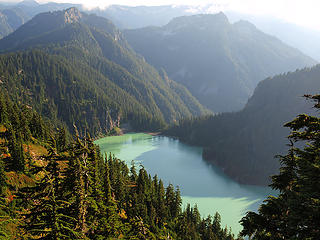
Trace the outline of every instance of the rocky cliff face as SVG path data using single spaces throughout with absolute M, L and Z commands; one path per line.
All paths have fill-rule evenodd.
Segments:
M 259 82 L 266 77 L 316 64 L 314 60 L 282 42 L 276 38 L 260 31 L 251 23 L 244 21 L 231 24 L 223 13 L 213 14 L 203 14 L 176 18 L 163 27 L 149 27 L 125 31 L 125 35 L 129 42 L 137 52 L 144 56 L 146 60 L 158 68 L 162 68 L 167 72 L 169 77 L 185 85 L 200 102 L 215 112 L 237 111 L 243 108 Z
M 72 23 L 79 22 L 82 17 L 82 15 L 80 11 L 76 8 L 72 7 L 74 8 L 70 8 L 65 11 L 64 14 L 65 23 Z

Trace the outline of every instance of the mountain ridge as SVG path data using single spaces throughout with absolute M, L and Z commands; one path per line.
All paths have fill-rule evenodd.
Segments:
M 85 78 L 90 79 L 91 74 L 102 81 L 98 83 L 92 78 L 92 95 L 99 87 L 107 91 L 99 95 L 106 95 L 112 91 L 117 92 L 124 91 L 123 99 L 113 100 L 108 100 L 124 111 L 125 121 L 133 117 L 139 119 L 135 124 L 136 128 L 143 127 L 143 121 L 151 121 L 145 124 L 148 129 L 151 125 L 156 128 L 163 127 L 166 123 L 179 120 L 183 116 L 200 115 L 208 111 L 200 105 L 196 99 L 182 86 L 160 76 L 159 72 L 147 63 L 132 50 L 119 30 L 108 20 L 97 16 L 81 13 L 75 8 L 70 8 L 64 11 L 44 13 L 38 15 L 11 34 L 0 41 L 0 47 L 3 52 L 18 51 L 32 51 L 36 49 L 40 50 L 40 55 L 46 54 L 56 59 L 62 59 L 62 62 L 68 62 L 67 66 L 71 76 L 82 68 L 81 84 L 85 84 Z M 57 104 L 63 104 L 55 97 L 53 107 L 60 109 Z M 128 102 L 135 102 L 135 107 L 128 108 L 124 105 Z M 87 121 L 94 125 L 93 120 L 94 113 Z M 68 126 L 72 128 L 71 118 L 68 118 Z M 158 127 L 154 125 L 153 121 L 158 122 Z M 104 86 L 103 82 L 113 84 Z M 45 77 L 44 72 L 40 78 Z M 135 108 L 137 112 L 133 113 Z M 120 105 L 115 102 L 119 101 Z M 130 98 L 136 101 L 129 100 Z
M 124 31 L 125 36 L 131 46 L 149 62 L 159 69 L 163 68 L 167 72 L 169 77 L 187 87 L 196 98 L 204 105 L 215 112 L 237 111 L 243 108 L 258 82 L 270 76 L 316 64 L 317 62 L 299 51 L 286 45 L 276 38 L 259 31 L 254 25 L 244 22 L 231 24 L 223 13 L 213 15 L 207 14 L 179 17 L 162 27 L 147 27 L 139 29 Z
M 280 154 L 284 154 L 288 149 L 288 145 L 287 137 L 289 133 L 289 129 L 283 127 L 284 124 L 290 121 L 299 114 L 309 114 L 313 112 L 313 109 L 303 97 L 306 94 L 316 94 L 320 88 L 320 64 L 316 66 L 278 75 L 264 80 L 258 84 L 253 95 L 249 100 L 244 109 L 238 112 L 218 114 L 214 116 L 203 117 L 181 121 L 179 125 L 172 127 L 168 132 L 169 135 L 177 136 L 182 141 L 204 147 L 203 156 L 209 163 L 220 167 L 228 175 L 237 181 L 244 184 L 265 185 L 270 183 L 270 176 L 278 173 L 280 164 L 275 156 Z

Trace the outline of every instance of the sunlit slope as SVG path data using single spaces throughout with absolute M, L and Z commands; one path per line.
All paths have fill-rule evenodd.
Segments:
M 94 15 L 87 15 L 74 8 L 68 10 L 39 14 L 16 31 L 0 41 L 0 47 L 3 52 L 20 51 L 20 53 L 3 56 L 3 70 L 8 76 L 14 78 L 22 69 L 23 78 L 27 77 L 28 81 L 11 81 L 14 85 L 18 84 L 21 92 L 14 90 L 15 94 L 24 95 L 23 89 L 31 90 L 32 94 L 27 97 L 42 109 L 45 103 L 36 101 L 33 97 L 39 94 L 43 94 L 43 99 L 51 106 L 49 112 L 57 118 L 67 122 L 70 127 L 75 123 L 80 124 L 81 129 L 89 128 L 95 132 L 104 131 L 106 122 L 106 114 L 111 112 L 121 115 L 122 121 L 130 121 L 135 129 L 158 129 L 181 118 L 199 115 L 208 112 L 190 93 L 186 88 L 169 79 L 164 71 L 160 73 L 139 57 L 135 53 L 127 43 L 121 32 L 108 20 Z M 14 59 L 11 65 L 13 71 L 9 71 L 4 67 L 11 62 L 10 58 Z
M 169 77 L 186 86 L 194 96 L 198 98 L 200 102 L 215 112 L 233 111 L 242 109 L 258 83 L 262 80 L 273 75 L 313 65 L 317 62 L 276 38 L 259 31 L 252 23 L 241 21 L 231 24 L 223 13 L 213 15 L 209 14 L 179 17 L 174 19 L 163 27 L 149 27 L 124 31 L 125 35 L 130 43 L 137 52 L 144 56 L 146 60 L 158 68 L 164 68 Z

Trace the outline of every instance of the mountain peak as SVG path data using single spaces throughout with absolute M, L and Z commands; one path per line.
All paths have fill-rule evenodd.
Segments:
M 238 27 L 252 29 L 256 29 L 256 26 L 250 22 L 245 20 L 241 20 L 239 21 L 234 23 L 234 25 Z
M 19 5 L 36 6 L 40 5 L 39 4 L 37 1 L 33 0 L 25 0 L 20 2 L 19 1 Z
M 244 20 L 240 20 L 240 21 L 234 23 L 233 26 L 235 29 L 243 34 L 248 35 L 248 36 L 254 34 L 258 32 L 260 32 L 256 27 L 255 25 L 249 22 Z M 259 33 L 262 34 L 262 33 L 263 32 Z
M 220 12 L 221 13 L 213 14 L 199 14 L 195 15 L 178 17 L 169 22 L 168 26 L 171 28 L 178 29 L 185 27 L 189 27 L 192 26 L 200 29 L 204 29 L 211 28 L 217 26 L 225 26 L 230 24 L 228 19 L 226 15 L 224 13 Z
M 203 22 L 213 24 L 211 23 L 225 24 L 229 24 L 229 21 L 227 17 L 223 12 L 218 12 L 220 13 L 212 14 L 203 14 L 193 15 L 200 23 Z
M 82 17 L 82 15 L 80 11 L 75 7 L 72 7 L 64 11 L 64 15 L 65 23 L 70 23 L 79 22 Z

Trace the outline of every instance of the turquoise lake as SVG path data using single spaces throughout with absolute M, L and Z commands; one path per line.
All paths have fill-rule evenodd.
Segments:
M 156 174 L 164 181 L 165 185 L 171 183 L 175 186 L 179 185 L 183 199 L 183 204 L 189 203 L 192 205 L 197 204 L 199 210 L 203 217 L 219 212 L 222 218 L 222 225 L 231 227 L 233 232 L 237 235 L 241 228 L 239 221 L 247 211 L 256 211 L 258 207 L 267 196 L 274 193 L 271 188 L 265 187 L 243 185 L 234 181 L 227 176 L 219 169 L 207 164 L 202 157 L 202 148 L 190 146 L 172 138 L 161 136 L 152 136 L 148 134 L 140 133 L 133 133 L 120 136 L 115 136 L 100 139 L 94 142 L 99 145 L 102 153 L 112 153 L 118 158 L 123 160 L 130 166 L 133 159 L 136 165 L 142 164 L 145 168 L 152 176 Z

